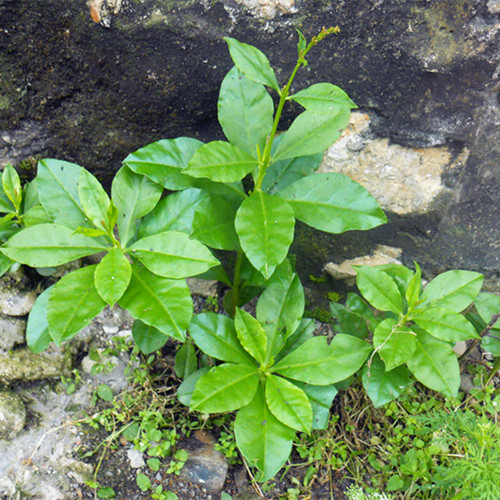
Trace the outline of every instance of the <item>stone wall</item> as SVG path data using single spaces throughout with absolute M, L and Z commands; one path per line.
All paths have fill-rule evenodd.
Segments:
M 157 139 L 186 135 L 206 140 L 222 137 L 216 121 L 216 103 L 219 83 L 232 65 L 222 36 L 229 35 L 257 46 L 267 53 L 282 84 L 296 59 L 296 27 L 310 37 L 324 26 L 340 25 L 340 34 L 327 40 L 312 53 L 309 65 L 296 80 L 296 89 L 321 81 L 329 81 L 343 87 L 360 107 L 344 137 L 328 151 L 322 168 L 344 172 L 361 182 L 377 196 L 389 215 L 389 224 L 374 231 L 333 237 L 315 232 L 310 244 L 309 229 L 299 227 L 297 249 L 305 274 L 319 274 L 324 264 L 371 253 L 380 243 L 400 249 L 402 262 L 420 261 L 428 275 L 452 268 L 467 268 L 486 272 L 491 287 L 498 283 L 500 272 L 500 86 L 499 82 L 500 36 L 500 2 L 493 0 L 179 0 L 0 0 L 0 166 L 10 161 L 18 165 L 29 157 L 50 156 L 76 162 L 109 179 L 127 153 Z M 290 122 L 298 107 L 285 117 Z

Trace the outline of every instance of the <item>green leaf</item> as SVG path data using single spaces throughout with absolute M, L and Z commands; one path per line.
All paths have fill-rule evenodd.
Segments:
M 293 238 L 295 221 L 292 207 L 279 198 L 259 192 L 255 192 L 244 201 L 237 212 L 235 222 L 236 231 L 239 237 L 241 246 L 251 264 L 267 278 L 271 276 L 276 268 L 285 258 Z
M 397 326 L 398 322 L 390 317 L 380 323 L 375 330 L 373 337 L 373 344 L 375 348 L 380 348 L 379 351 L 380 356 L 384 361 L 387 371 L 391 371 L 396 367 L 408 361 L 411 357 L 416 347 L 416 334 L 408 329 L 408 327 L 402 328 Z
M 267 338 L 263 327 L 257 320 L 248 313 L 238 308 L 237 307 L 235 315 L 234 323 L 237 335 L 243 348 L 255 359 L 262 365 L 266 359 L 267 345 Z
M 238 250 L 239 246 L 239 242 L 234 225 L 236 213 L 238 206 L 228 201 L 221 196 L 215 196 L 213 195 L 206 198 L 198 204 L 195 210 L 192 225 L 192 237 L 213 248 L 224 250 Z
M 490 353 L 496 357 L 500 357 L 500 329 L 493 329 L 487 334 L 483 337 L 481 342 L 481 346 L 483 350 Z
M 15 208 L 4 191 L 2 184 L 1 182 L 0 185 L 0 213 L 7 213 L 14 214 L 15 212 Z
M 207 194 L 196 188 L 190 188 L 185 190 L 174 193 L 160 200 L 153 210 L 141 220 L 138 230 L 138 238 L 142 238 L 167 231 L 180 231 L 190 234 L 192 230 L 192 225 L 194 213 L 196 208 L 201 201 L 207 197 Z
M 105 229 L 110 227 L 110 221 L 108 217 L 108 212 L 110 205 L 110 200 L 99 181 L 89 172 L 82 168 L 80 173 L 78 185 L 78 195 L 84 211 L 86 215 L 97 228 Z
M 12 203 L 16 210 L 19 211 L 22 201 L 22 192 L 20 180 L 19 176 L 14 168 L 11 164 L 7 164 L 4 168 L 2 175 L 2 184 L 3 190 L 5 194 Z
M 97 491 L 97 494 L 98 498 L 105 499 L 111 499 L 116 497 L 116 494 L 113 488 L 109 487 L 105 487 L 107 488 L 102 488 Z
M 96 266 L 92 265 L 73 271 L 62 278 L 54 285 L 48 300 L 47 315 L 50 335 L 58 347 L 62 342 L 71 338 L 90 323 L 104 308 L 106 304 L 97 292 L 94 283 L 94 275 Z
M 319 153 L 314 155 L 302 156 L 274 162 L 267 169 L 262 185 L 262 189 L 269 194 L 276 194 L 288 186 L 303 178 L 313 174 L 318 168 L 322 162 L 323 154 Z M 275 138 L 273 145 L 277 143 L 279 144 L 286 134 L 282 134 Z
M 406 292 L 415 273 L 414 273 L 408 268 L 400 264 L 391 263 L 375 266 L 373 266 L 377 269 L 387 274 L 393 279 L 397 286 L 403 299 L 406 295 Z
M 363 368 L 362 377 L 363 387 L 375 407 L 380 407 L 392 401 L 401 395 L 413 382 L 406 367 L 400 366 L 390 371 L 386 371 L 384 364 L 379 356 L 375 354 L 369 367 L 367 363 Z
M 146 237 L 134 243 L 129 249 L 134 257 L 136 257 L 151 271 L 156 274 L 164 277 L 178 279 L 203 273 L 212 267 L 221 264 L 203 244 L 195 240 L 190 239 L 186 233 L 171 231 L 167 231 L 152 236 Z
M 275 89 L 279 94 L 280 90 L 274 73 L 266 56 L 258 49 L 250 45 L 240 42 L 234 38 L 224 37 L 224 39 L 228 44 L 231 57 L 237 68 L 249 79 Z
M 226 137 L 233 145 L 255 157 L 257 156 L 257 148 L 261 153 L 264 149 L 266 140 L 272 129 L 274 105 L 271 97 L 263 86 L 245 77 L 235 66 L 226 76 L 221 84 L 218 105 L 218 118 Z
M 243 348 L 240 343 L 235 329 L 233 320 L 226 316 L 209 312 L 195 315 L 189 327 L 189 332 L 191 337 L 200 350 L 209 356 L 224 361 L 247 364 L 254 366 L 255 362 Z
M 293 122 L 272 158 L 272 162 L 281 160 L 324 152 L 328 148 L 339 138 L 349 122 L 350 110 L 346 107 L 342 107 L 332 113 L 319 115 L 306 111 L 299 115 Z
M 143 492 L 147 491 L 152 488 L 152 485 L 150 479 L 145 475 L 141 473 L 139 473 L 138 475 L 137 473 L 136 481 L 138 486 Z
M 195 178 L 207 178 L 215 182 L 230 183 L 238 181 L 242 179 L 249 173 L 256 168 L 258 164 L 257 160 L 248 153 L 227 142 L 221 141 L 213 141 L 199 148 L 183 172 Z
M 166 334 L 181 341 L 185 341 L 185 332 L 191 320 L 193 309 L 192 299 L 188 287 L 184 280 L 176 280 L 163 278 L 152 273 L 140 264 L 133 263 L 131 280 L 128 289 L 119 301 L 119 305 L 128 310 L 135 319 L 139 319 L 146 324 L 154 327 Z
M 10 259 L 5 255 L 0 252 L 0 277 L 4 275 L 11 267 L 14 263 L 14 261 Z
M 190 341 L 186 341 L 178 350 L 175 357 L 175 363 L 174 370 L 177 376 L 181 379 L 185 379 L 195 372 L 196 372 L 198 366 L 198 362 L 194 347 Z
M 25 211 L 23 215 L 23 220 L 27 228 L 28 227 L 33 226 L 39 224 L 48 223 L 52 222 L 52 219 L 42 205 L 36 205 Z
M 276 361 L 282 359 L 310 339 L 314 337 L 314 332 L 316 329 L 316 325 L 314 320 L 310 318 L 303 318 L 300 322 L 298 328 L 294 331 L 292 335 L 288 337 L 284 346 L 276 356 Z
M 122 167 L 114 177 L 112 185 L 112 200 L 118 211 L 118 230 L 122 245 L 124 248 L 135 235 L 136 231 L 136 220 L 151 212 L 158 202 L 162 194 L 163 188 L 146 177 L 135 173 L 126 167 Z
M 393 475 L 388 481 L 386 487 L 387 491 L 397 491 L 401 490 L 405 487 L 405 483 L 403 479 L 398 475 Z
M 154 327 L 146 324 L 139 320 L 135 320 L 132 329 L 132 335 L 135 342 L 142 353 L 148 355 L 162 348 L 168 342 L 168 337 L 166 334 Z
M 496 295 L 492 293 L 482 293 L 477 296 L 474 302 L 476 308 L 480 317 L 488 324 L 492 321 L 493 316 L 500 313 L 500 296 Z M 493 326 L 493 328 L 500 328 L 500 318 Z
M 478 294 L 482 286 L 483 279 L 483 275 L 475 272 L 458 270 L 453 270 L 440 274 L 427 285 L 424 291 L 422 303 L 417 308 L 422 309 L 430 307 L 437 307 L 450 310 L 459 313 L 469 306 Z
M 349 97 L 346 92 L 339 87 L 329 83 L 318 83 L 296 93 L 288 98 L 297 102 L 312 113 L 321 115 L 334 113 L 343 108 L 351 109 L 358 108 Z
M 292 379 L 315 385 L 329 385 L 345 379 L 357 371 L 362 365 L 371 351 L 371 345 L 353 336 L 339 334 L 335 336 L 329 346 L 326 337 L 315 337 L 307 341 L 272 367 L 272 371 Z
M 129 284 L 132 272 L 130 263 L 121 250 L 115 247 L 109 251 L 97 266 L 95 272 L 95 285 L 99 294 L 109 305 L 113 306 L 123 295 Z
M 289 427 L 304 432 L 309 433 L 311 429 L 313 415 L 311 406 L 307 396 L 300 388 L 283 378 L 271 375 L 266 378 L 266 401 L 269 409 L 277 419 Z
M 87 218 L 80 204 L 78 193 L 78 183 L 82 167 L 68 162 L 51 159 L 46 159 L 39 162 L 37 175 L 38 195 L 41 203 L 54 222 L 75 229 L 80 226 L 85 226 Z
M 295 182 L 279 193 L 280 198 L 288 201 L 293 208 L 296 218 L 317 229 L 332 233 L 340 233 L 350 230 L 364 230 L 373 228 L 386 222 L 386 217 L 375 200 L 364 187 L 340 173 L 323 173 L 306 177 Z
M 479 338 L 472 324 L 464 317 L 457 313 L 441 308 L 430 308 L 423 311 L 419 312 L 417 316 L 412 316 L 412 320 L 418 325 L 433 336 L 439 339 L 451 342 L 456 342 L 474 338 Z
M 190 405 L 193 392 L 198 380 L 210 370 L 210 367 L 205 367 L 198 370 L 185 379 L 177 389 L 177 397 L 180 402 L 188 407 Z
M 336 332 L 355 336 L 362 339 L 367 337 L 369 332 L 368 327 L 375 328 L 376 320 L 374 315 L 369 305 L 360 297 L 356 294 L 350 292 L 344 305 L 337 303 L 330 303 L 330 310 L 335 321 L 334 330 Z
M 409 309 L 410 308 L 416 305 L 420 297 L 421 287 L 421 270 L 418 264 L 415 262 L 416 269 L 415 273 L 411 279 L 405 294 Z
M 390 311 L 400 315 L 403 311 L 402 297 L 394 280 L 387 274 L 374 267 L 366 266 L 355 266 L 357 277 L 357 285 L 362 294 L 372 306 L 382 311 Z
M 26 330 L 26 339 L 28 346 L 32 352 L 39 353 L 45 350 L 52 341 L 49 331 L 47 316 L 47 311 L 49 296 L 54 286 L 51 286 L 38 296 L 29 315 Z
M 272 355 L 275 355 L 283 346 L 286 340 L 298 327 L 304 311 L 305 300 L 304 291 L 299 278 L 296 274 L 291 274 L 271 281 L 259 299 L 256 310 L 256 317 L 260 324 L 263 325 L 268 339 L 268 348 Z
M 456 356 L 452 349 L 451 345 L 435 338 L 425 332 L 419 330 L 417 338 L 416 348 L 411 359 L 407 361 L 407 366 L 415 377 L 424 385 L 449 397 L 456 397 L 460 384 L 460 373 L 458 361 Z
M 305 50 L 307 46 L 307 42 L 306 39 L 302 33 L 297 28 L 296 30 L 299 36 L 299 40 L 297 48 L 299 57 L 301 54 L 301 52 Z
M 330 414 L 330 408 L 335 397 L 338 392 L 337 388 L 333 385 L 323 386 L 316 386 L 296 381 L 293 383 L 304 391 L 308 398 L 313 412 L 312 429 L 326 429 L 328 426 Z
M 105 401 L 110 402 L 114 399 L 114 396 L 112 391 L 110 387 L 106 384 L 100 384 L 97 388 L 97 393 L 99 397 Z
M 6 256 L 18 262 L 34 267 L 47 267 L 56 266 L 109 249 L 99 243 L 95 239 L 76 234 L 68 227 L 56 224 L 42 224 L 29 227 L 13 235 L 4 245 L 1 250 Z
M 145 175 L 153 181 L 161 185 L 170 190 L 180 190 L 194 186 L 193 179 L 182 172 L 198 149 L 204 144 L 196 139 L 185 137 L 180 137 L 175 139 L 171 139 L 161 140 L 144 147 L 129 155 L 125 158 L 124 162 L 134 173 Z
M 197 410 L 205 413 L 224 412 L 236 410 L 248 404 L 253 398 L 259 382 L 259 373 L 257 367 L 240 364 L 226 363 L 213 368 L 198 380 L 191 399 L 190 410 Z
M 264 389 L 261 385 L 250 404 L 240 410 L 236 416 L 234 429 L 237 445 L 249 464 L 258 468 L 262 472 L 257 479 L 263 481 L 270 479 L 278 472 L 285 463 L 290 454 L 295 431 L 282 423 L 270 412 L 265 399 Z

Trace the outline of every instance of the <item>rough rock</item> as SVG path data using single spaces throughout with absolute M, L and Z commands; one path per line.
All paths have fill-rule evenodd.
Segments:
M 59 377 L 68 374 L 71 363 L 70 357 L 65 353 L 60 350 L 53 350 L 49 349 L 42 353 L 38 354 L 33 353 L 27 348 L 23 348 L 7 353 L 0 353 L 0 380 L 7 381 L 27 381 L 40 380 Z
M 217 286 L 218 282 L 214 280 L 206 280 L 195 278 L 188 278 L 187 281 L 191 294 L 196 295 L 202 297 L 214 297 L 217 293 Z
M 147 465 L 146 464 L 143 457 L 143 453 L 135 449 L 131 449 L 127 451 L 127 456 L 129 460 L 130 464 L 130 467 L 135 469 L 144 467 Z
M 16 393 L 6 389 L 0 389 L 0 439 L 11 440 L 21 432 L 24 427 L 26 419 L 26 409 L 22 400 Z
M 185 447 L 189 453 L 189 457 L 181 471 L 180 478 L 203 486 L 208 492 L 219 493 L 223 488 L 228 469 L 228 465 L 223 454 L 213 448 L 215 440 L 209 435 L 198 430 L 193 437 L 188 442 Z
M 9 316 L 24 316 L 29 314 L 37 296 L 23 270 L 19 269 L 16 273 L 8 273 L 0 279 L 0 313 Z
M 81 367 L 82 371 L 93 376 L 97 385 L 102 384 L 107 384 L 115 395 L 120 393 L 128 387 L 126 371 L 130 360 L 128 354 L 121 353 L 120 357 L 108 356 L 104 356 L 98 361 L 93 361 L 89 356 L 85 356 L 82 360 Z M 108 368 L 104 371 L 102 371 L 95 374 L 92 374 L 92 369 L 97 363 Z
M 10 318 L 0 317 L 0 352 L 7 351 L 13 349 L 16 345 L 25 343 L 25 337 L 26 321 L 16 318 Z

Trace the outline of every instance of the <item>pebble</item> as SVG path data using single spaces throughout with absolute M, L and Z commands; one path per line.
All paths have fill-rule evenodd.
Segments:
M 143 455 L 142 453 L 135 449 L 131 449 L 127 451 L 127 456 L 130 462 L 130 467 L 135 469 L 145 467 L 146 464 L 144 460 Z

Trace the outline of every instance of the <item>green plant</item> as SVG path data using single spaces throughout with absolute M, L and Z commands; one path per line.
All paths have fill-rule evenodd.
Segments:
M 481 289 L 483 277 L 480 273 L 465 271 L 448 271 L 437 276 L 422 290 L 420 269 L 417 264 L 415 272 L 401 265 L 390 264 L 376 267 L 356 266 L 357 285 L 366 302 L 354 295 L 349 295 L 346 305 L 332 304 L 332 312 L 338 319 L 338 328 L 341 332 L 365 338 L 372 333 L 373 351 L 363 371 L 362 378 L 364 387 L 375 406 L 381 406 L 402 394 L 416 379 L 424 385 L 449 397 L 457 397 L 460 381 L 460 372 L 457 357 L 452 349 L 456 342 L 479 337 L 474 327 L 461 313 L 472 303 Z M 369 305 L 380 311 L 375 316 Z
M 353 485 L 347 489 L 345 493 L 349 500 L 391 500 L 391 497 L 386 495 L 385 493 L 377 493 L 379 492 L 367 494 L 363 491 L 361 487 Z

